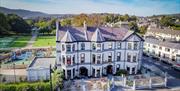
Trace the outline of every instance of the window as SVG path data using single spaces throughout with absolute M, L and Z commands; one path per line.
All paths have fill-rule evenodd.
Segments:
M 65 51 L 65 48 L 63 43 L 62 46 L 62 51 Z
M 102 44 L 102 50 L 104 50 L 104 44 Z
M 71 45 L 66 45 L 66 49 L 68 53 L 69 52 L 71 51 Z
M 108 56 L 108 62 L 112 62 L 112 53 L 109 53 Z
M 137 56 L 135 55 L 133 55 L 133 62 L 137 62 L 136 61 Z
M 73 64 L 75 64 L 75 54 L 73 57 Z
M 109 43 L 108 48 L 111 49 L 112 49 L 112 43 Z
M 66 56 L 67 60 L 67 64 L 70 65 L 71 65 L 71 56 Z
M 96 50 L 96 46 L 94 42 L 92 45 L 92 49 L 95 50 Z
M 73 44 L 72 50 L 75 51 L 75 44 Z
M 81 54 L 80 55 L 81 60 L 80 58 L 82 64 L 83 63 L 85 62 L 85 54 L 83 53 Z
M 101 44 L 97 44 L 97 50 L 101 50 Z
M 169 48 L 165 48 L 166 53 L 167 52 L 170 52 L 170 49 Z
M 65 64 L 65 56 L 62 56 L 63 64 Z
M 117 47 L 119 49 L 121 49 L 121 44 L 122 43 L 118 42 Z
M 120 69 L 120 65 L 118 65 L 120 64 L 116 65 L 116 70 L 119 71 Z
M 156 45 L 153 45 L 153 48 L 156 48 Z
M 160 50 L 162 50 L 162 47 L 159 47 Z
M 120 61 L 121 59 L 121 53 L 119 51 L 117 54 L 117 61 Z
M 100 64 L 101 59 L 101 55 L 99 55 L 101 54 L 97 55 L 97 64 Z
M 131 60 L 131 55 L 129 53 L 127 56 L 127 62 L 130 62 Z
M 85 50 L 85 43 L 81 43 L 81 50 Z
M 138 43 L 136 41 L 134 44 L 134 50 L 137 50 L 138 48 Z
M 132 44 L 130 43 L 128 43 L 128 49 L 132 49 Z
M 92 57 L 93 57 L 93 63 L 95 64 L 96 59 L 96 55 L 94 53 Z

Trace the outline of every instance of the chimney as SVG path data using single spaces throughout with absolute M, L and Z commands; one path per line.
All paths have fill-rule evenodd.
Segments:
M 87 29 L 87 25 L 85 20 L 83 23 L 84 30 L 86 31 Z
M 59 41 L 58 37 L 59 39 L 59 29 L 60 25 L 58 19 L 56 22 L 56 41 Z
M 86 40 L 88 40 L 87 33 L 87 27 L 86 22 L 85 20 L 83 24 L 84 30 L 84 36 Z

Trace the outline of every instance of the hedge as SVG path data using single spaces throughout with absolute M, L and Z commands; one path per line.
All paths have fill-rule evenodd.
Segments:
M 0 86 L 1 91 L 50 91 L 50 86 L 49 82 L 37 82 L 29 83 L 25 82 L 27 83 L 23 82 L 25 83 L 13 83 L 5 84 L 1 83 Z

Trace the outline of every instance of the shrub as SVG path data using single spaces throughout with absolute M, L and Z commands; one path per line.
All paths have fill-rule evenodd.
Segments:
M 127 75 L 129 73 L 125 70 L 118 70 L 116 73 L 117 76 L 121 76 L 122 74 Z
M 50 86 L 49 82 L 38 82 L 30 83 L 26 83 L 22 82 L 24 83 L 14 83 L 2 84 L 4 83 L 0 84 L 0 87 L 1 91 L 50 91 Z

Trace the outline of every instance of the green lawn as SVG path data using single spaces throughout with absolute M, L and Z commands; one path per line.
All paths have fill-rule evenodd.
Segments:
M 12 43 L 10 47 L 25 47 L 30 39 L 31 39 L 31 36 L 21 36 L 19 37 Z
M 26 45 L 30 39 L 32 37 L 30 36 L 7 36 L 5 37 L 1 37 L 0 40 L 0 48 L 4 48 L 17 47 L 22 47 L 26 46 Z
M 51 46 L 55 46 L 56 45 L 56 41 L 55 36 L 38 36 L 34 44 L 32 45 L 35 47 L 40 47 Z

